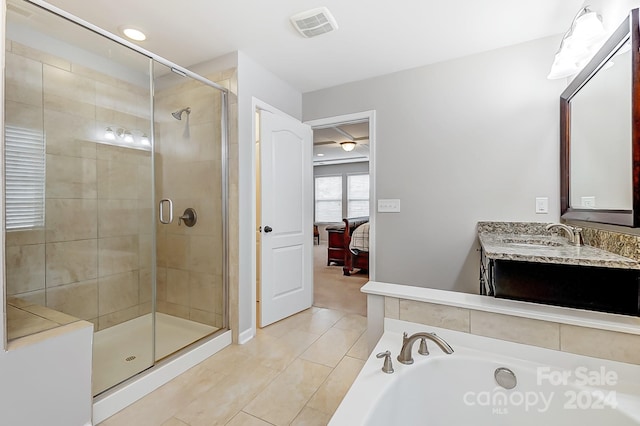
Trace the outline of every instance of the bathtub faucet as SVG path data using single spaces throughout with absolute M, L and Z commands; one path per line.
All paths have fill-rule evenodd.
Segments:
M 406 331 L 403 336 L 403 345 L 397 358 L 400 363 L 407 364 L 412 364 L 414 361 L 412 357 L 412 348 L 414 343 L 418 340 L 423 340 L 427 339 L 434 342 L 447 354 L 451 354 L 454 352 L 450 345 L 443 339 L 438 336 L 434 333 L 419 332 L 408 337 Z M 422 354 L 427 355 L 429 351 L 426 351 L 426 344 L 424 350 L 420 350 Z

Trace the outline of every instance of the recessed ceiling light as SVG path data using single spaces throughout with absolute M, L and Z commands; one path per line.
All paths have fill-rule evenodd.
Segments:
M 321 153 L 317 153 L 319 154 L 315 154 L 319 157 L 321 157 L 325 155 L 326 154 Z
M 139 29 L 129 26 L 123 26 L 119 28 L 122 33 L 128 38 L 135 41 L 143 41 L 147 38 L 143 31 Z

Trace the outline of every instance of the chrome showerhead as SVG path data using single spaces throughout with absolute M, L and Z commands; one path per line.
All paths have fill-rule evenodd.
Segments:
M 174 118 L 181 121 L 182 115 L 185 112 L 189 115 L 191 111 L 191 107 L 187 107 L 180 110 L 171 113 Z

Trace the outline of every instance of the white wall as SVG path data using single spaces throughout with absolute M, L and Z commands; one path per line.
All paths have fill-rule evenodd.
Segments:
M 0 424 L 16 426 L 49 425 L 54 426 L 78 426 L 91 424 L 92 406 L 91 380 L 93 324 L 82 321 L 58 329 L 42 333 L 38 338 L 46 334 L 54 335 L 49 338 L 0 353 Z M 61 330 L 70 330 L 60 335 Z
M 601 15 L 605 29 L 610 32 L 616 29 L 629 13 L 631 9 L 640 7 L 640 0 L 585 0 L 583 6 L 590 6 L 591 9 Z M 569 28 L 569 22 L 566 27 Z
M 254 97 L 298 119 L 302 117 L 302 95 L 286 83 L 242 52 L 238 52 L 238 153 L 239 231 L 240 246 L 239 251 L 239 332 L 243 341 L 255 328 L 251 313 L 255 303 L 253 292 L 255 281 L 255 205 L 254 201 L 255 193 L 255 140 L 253 126 L 255 112 L 252 105 Z
M 377 110 L 377 198 L 400 198 L 402 209 L 401 213 L 378 213 L 376 228 L 376 280 L 467 292 L 478 292 L 478 257 L 475 226 L 481 220 L 528 221 L 557 221 L 559 216 L 559 96 L 567 82 L 547 80 L 546 76 L 559 44 L 559 37 L 552 37 L 459 59 L 309 93 L 303 95 L 304 120 L 372 109 Z M 535 199 L 539 196 L 549 197 L 549 215 L 535 215 Z

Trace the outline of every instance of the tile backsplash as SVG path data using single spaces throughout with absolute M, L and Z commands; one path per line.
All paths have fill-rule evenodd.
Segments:
M 581 224 L 582 232 L 585 244 L 593 246 L 616 254 L 640 261 L 640 235 L 636 235 L 601 229 L 588 227 Z

